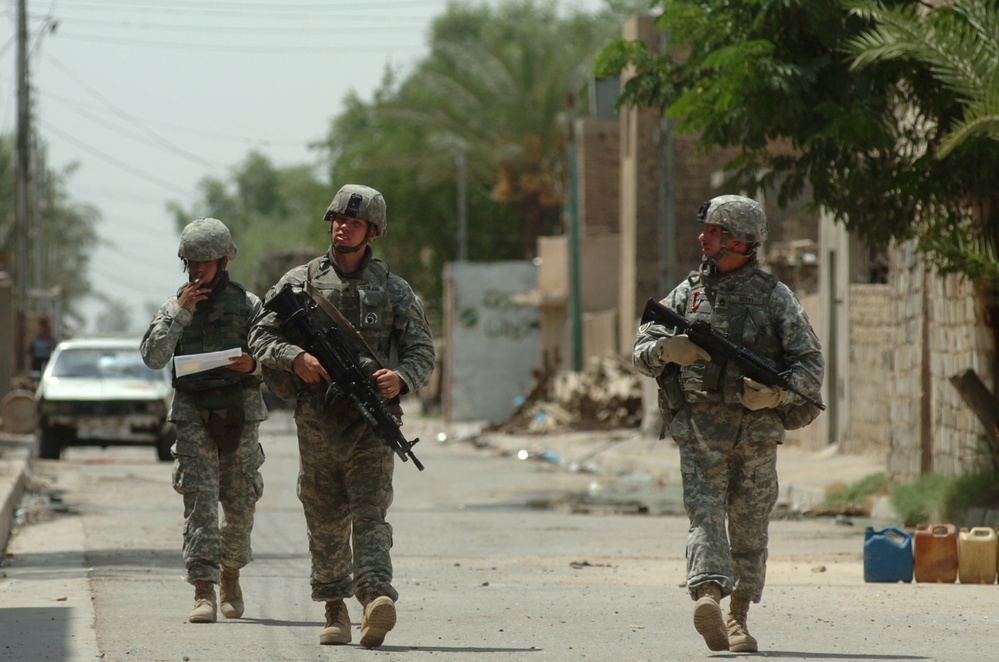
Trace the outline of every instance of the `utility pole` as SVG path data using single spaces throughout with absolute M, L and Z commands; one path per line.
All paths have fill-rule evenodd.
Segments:
M 27 49 L 27 33 L 26 0 L 18 0 L 17 55 L 17 73 L 18 117 L 16 143 L 17 161 L 15 196 L 15 236 L 17 255 L 14 272 L 17 290 L 17 305 L 14 340 L 15 356 L 14 363 L 15 371 L 27 369 L 25 352 L 26 338 L 25 322 L 29 273 L 28 262 L 29 190 L 30 168 L 30 123 L 29 80 Z
M 457 169 L 457 204 L 458 226 L 457 230 L 458 248 L 458 262 L 466 262 L 468 257 L 467 218 L 467 195 L 466 190 L 467 168 L 466 152 L 463 147 L 456 157 Z

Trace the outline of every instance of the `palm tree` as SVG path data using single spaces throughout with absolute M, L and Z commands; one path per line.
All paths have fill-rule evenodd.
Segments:
M 844 3 L 857 14 L 875 22 L 877 26 L 850 42 L 856 68 L 880 61 L 907 59 L 926 64 L 944 87 L 954 92 L 964 109 L 964 115 L 940 145 L 936 155 L 942 159 L 965 143 L 980 138 L 999 140 L 999 4 L 986 0 L 959 0 L 929 11 L 920 5 L 902 5 L 890 10 L 878 2 L 865 0 Z
M 435 22 L 431 53 L 404 83 L 395 101 L 382 109 L 396 121 L 410 124 L 427 136 L 431 148 L 410 160 L 419 162 L 418 174 L 429 183 L 454 178 L 454 157 L 461 152 L 466 155 L 470 185 L 484 187 L 495 201 L 516 204 L 523 223 L 524 252 L 527 257 L 535 255 L 537 238 L 547 232 L 565 198 L 563 174 L 567 114 L 573 113 L 574 100 L 585 87 L 595 54 L 618 27 L 614 21 L 581 15 L 565 19 L 558 17 L 552 3 L 540 7 L 531 2 L 508 3 L 499 8 L 450 6 L 447 14 Z
M 877 0 L 845 0 L 844 5 L 857 15 L 873 23 L 873 27 L 852 40 L 849 45 L 856 69 L 885 62 L 906 60 L 924 65 L 941 86 L 954 94 L 957 108 L 930 119 L 941 123 L 948 130 L 933 152 L 936 159 L 977 159 L 982 149 L 996 149 L 982 143 L 999 140 L 999 7 L 994 0 L 959 0 L 933 8 L 918 4 L 903 4 L 889 9 Z M 968 212 L 962 223 L 929 220 L 935 230 L 923 236 L 921 244 L 927 249 L 941 273 L 959 273 L 999 293 L 999 197 L 993 184 L 961 191 L 961 201 Z

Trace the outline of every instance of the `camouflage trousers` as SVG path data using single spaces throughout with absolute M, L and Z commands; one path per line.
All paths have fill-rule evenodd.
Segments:
M 723 596 L 733 593 L 757 603 L 761 599 L 765 582 L 769 520 L 778 496 L 777 457 L 777 442 L 741 442 L 743 418 L 736 407 L 687 406 L 680 411 L 671 431 L 679 446 L 685 510 L 690 521 L 686 551 L 688 589 L 693 598 L 697 587 L 707 582 L 717 582 L 722 588 Z
M 398 600 L 398 594 L 391 584 L 393 573 L 390 551 L 393 543 L 392 527 L 385 518 L 393 499 L 394 454 L 385 442 L 367 430 L 356 439 L 344 439 L 328 423 L 310 415 L 300 416 L 296 413 L 300 454 L 298 493 L 305 514 L 311 559 L 311 596 L 314 601 L 328 601 L 355 596 L 363 603 L 382 595 Z
M 266 457 L 258 441 L 258 421 L 246 421 L 237 449 L 233 453 L 220 454 L 216 443 L 207 433 L 201 421 L 176 421 L 178 437 L 174 447 L 173 487 L 184 499 L 183 555 L 189 582 L 202 581 L 219 582 L 220 567 L 241 568 L 252 559 L 251 539 L 256 503 L 263 494 L 263 479 L 259 469 Z M 220 503 L 222 510 L 221 523 L 219 511 Z

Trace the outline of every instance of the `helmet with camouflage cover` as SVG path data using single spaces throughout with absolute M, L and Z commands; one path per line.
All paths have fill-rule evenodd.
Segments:
M 223 258 L 234 259 L 237 253 L 237 248 L 226 225 L 217 219 L 213 218 L 199 218 L 188 224 L 181 233 L 178 255 L 182 260 L 200 262 L 213 261 Z
M 332 222 L 338 213 L 369 222 L 376 227 L 379 236 L 387 235 L 386 204 L 384 198 L 380 192 L 368 186 L 353 184 L 343 185 L 334 197 L 324 216 L 324 220 Z
M 768 225 L 765 213 L 761 205 L 753 199 L 739 195 L 723 195 L 711 199 L 703 203 L 696 216 L 701 223 L 719 225 L 732 237 L 738 241 L 745 242 L 755 246 L 766 241 L 768 234 Z

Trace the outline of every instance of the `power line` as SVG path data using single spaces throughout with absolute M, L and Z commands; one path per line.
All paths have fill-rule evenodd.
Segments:
M 239 135 L 212 130 L 199 130 L 189 125 L 180 125 L 146 118 L 142 118 L 131 115 L 134 119 L 144 124 L 177 131 L 185 135 L 208 137 L 222 141 L 237 142 L 250 146 L 299 146 L 308 145 L 311 141 L 307 139 L 280 138 Z M 109 89 L 116 88 L 154 102 L 161 107 L 169 105 L 185 112 L 190 112 L 202 116 L 209 114 L 205 107 L 193 107 L 178 103 L 175 97 L 162 97 L 124 86 L 121 80 L 98 76 L 89 71 L 84 75 L 77 71 L 67 71 L 67 67 L 58 63 L 50 54 L 46 53 L 45 59 L 66 71 L 76 81 L 81 81 L 85 78 L 95 84 L 100 84 Z M 80 106 L 79 101 L 68 99 L 52 92 L 43 91 L 46 97 L 74 106 Z M 231 120 L 228 116 L 215 115 L 215 117 L 228 126 Z M 0 77 L 1 83 L 4 77 Z
M 128 39 L 116 37 L 68 33 L 60 31 L 59 36 L 64 39 L 125 46 L 190 50 L 231 53 L 236 52 L 280 54 L 325 53 L 351 53 L 416 52 L 424 50 L 425 46 L 421 44 L 411 45 L 392 44 L 391 46 L 371 45 L 344 45 L 328 46 L 298 46 L 286 47 L 264 46 L 259 44 L 247 45 L 230 45 L 187 43 Z
M 375 19 L 369 14 L 358 16 L 349 16 L 335 17 L 335 22 L 320 27 L 314 17 L 290 17 L 294 20 L 303 22 L 307 24 L 280 28 L 273 25 L 243 26 L 234 25 L 229 21 L 222 25 L 206 25 L 200 23 L 190 24 L 142 23 L 123 18 L 118 20 L 87 19 L 74 17 L 46 17 L 53 21 L 58 21 L 60 28 L 69 27 L 87 26 L 133 30 L 150 30 L 185 33 L 197 32 L 219 34 L 262 34 L 275 35 L 332 34 L 343 32 L 346 28 L 359 33 L 402 32 L 411 32 L 414 25 L 423 26 L 426 18 L 418 16 L 388 16 Z M 261 23 L 261 16 L 245 17 L 257 23 Z M 368 21 L 357 25 L 346 25 L 346 21 Z M 386 21 L 397 25 L 386 25 Z
M 83 109 L 80 104 L 61 98 L 57 95 L 45 92 L 45 96 L 69 104 L 73 111 L 124 136 L 153 146 L 162 148 L 204 167 L 224 167 L 224 164 L 209 161 L 178 146 L 147 128 L 143 123 L 111 103 L 93 88 L 60 64 L 54 58 L 48 57 L 50 61 L 69 75 L 72 79 L 89 93 L 103 103 L 105 107 L 117 116 L 138 127 L 145 136 L 123 130 L 119 126 Z
M 42 126 L 48 131 L 77 146 L 88 153 L 129 174 L 157 185 L 178 195 L 186 196 L 190 195 L 190 191 L 182 188 L 170 182 L 135 168 L 129 164 L 110 156 L 83 142 L 63 131 L 45 122 L 41 122 Z
M 238 14 L 261 13 L 266 15 L 288 13 L 300 14 L 304 16 L 314 16 L 324 14 L 338 14 L 345 11 L 357 11 L 370 13 L 374 11 L 413 8 L 425 8 L 428 4 L 427 0 L 368 0 L 350 3 L 336 2 L 306 3 L 245 2 L 241 1 L 230 2 L 191 0 L 135 0 L 134 2 L 101 0 L 63 0 L 62 6 L 69 9 L 89 11 L 126 10 L 159 13 L 227 13 Z

